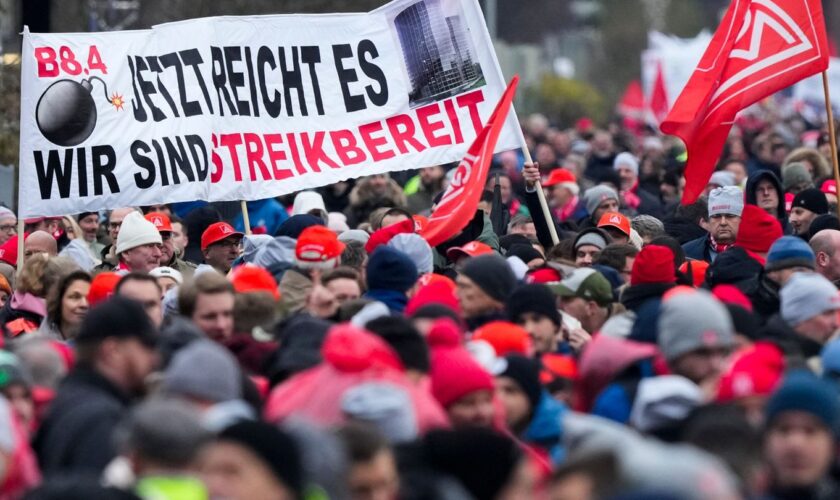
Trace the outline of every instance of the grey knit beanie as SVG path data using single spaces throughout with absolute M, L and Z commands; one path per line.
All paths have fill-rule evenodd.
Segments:
M 734 342 L 734 327 L 728 310 L 707 291 L 698 290 L 692 293 L 686 293 L 672 297 L 662 303 L 658 325 L 659 332 L 658 345 L 664 357 L 670 362 L 689 352 L 703 348 L 731 347 Z
M 242 398 L 241 374 L 237 361 L 230 352 L 215 342 L 203 339 L 194 341 L 176 353 L 164 374 L 163 389 L 165 393 L 217 403 Z

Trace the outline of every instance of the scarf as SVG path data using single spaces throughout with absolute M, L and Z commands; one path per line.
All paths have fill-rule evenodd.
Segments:
M 726 244 L 718 243 L 710 233 L 710 246 L 711 250 L 717 254 L 719 254 L 727 250 L 733 246 L 733 243 Z

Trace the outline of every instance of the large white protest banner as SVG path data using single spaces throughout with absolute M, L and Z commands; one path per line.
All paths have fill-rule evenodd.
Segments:
M 506 87 L 476 0 L 397 0 L 369 13 L 205 18 L 161 25 L 143 31 L 61 34 L 23 34 L 20 171 L 20 217 L 55 215 L 127 206 L 198 200 L 248 200 L 277 196 L 355 177 L 461 160 Z M 510 114 L 495 150 L 515 149 L 521 142 L 514 112 Z

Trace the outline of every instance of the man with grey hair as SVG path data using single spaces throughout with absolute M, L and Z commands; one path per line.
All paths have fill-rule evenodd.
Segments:
M 697 260 L 703 260 L 712 264 L 718 255 L 734 245 L 741 221 L 741 216 L 744 206 L 744 195 L 740 188 L 733 186 L 727 186 L 714 189 L 709 195 L 708 206 L 708 234 L 684 244 L 683 249 L 687 258 Z
M 644 244 L 649 244 L 652 239 L 665 234 L 665 230 L 663 222 L 656 218 L 650 215 L 639 215 L 631 219 L 631 228 L 635 230 L 643 240 Z
M 535 225 L 533 219 L 529 216 L 518 214 L 512 218 L 508 226 L 508 234 L 522 234 L 532 241 L 537 241 L 537 235 Z
M 203 498 L 207 496 L 206 488 L 200 479 L 194 475 L 198 458 L 204 446 L 210 442 L 212 435 L 202 427 L 198 412 L 183 401 L 160 399 L 152 399 L 135 408 L 116 430 L 114 434 L 120 456 L 127 461 L 136 480 L 134 489 L 142 498 L 171 498 L 166 492 L 178 491 L 181 497 Z
M 826 229 L 818 232 L 811 238 L 810 245 L 815 254 L 816 262 L 816 272 L 820 274 L 836 285 L 840 282 L 840 250 L 840 231 L 832 229 Z

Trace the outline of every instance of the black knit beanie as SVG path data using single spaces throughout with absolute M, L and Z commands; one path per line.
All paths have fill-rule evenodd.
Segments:
M 538 367 L 534 361 L 524 356 L 517 354 L 509 354 L 500 361 L 500 372 L 495 374 L 498 377 L 507 377 L 513 379 L 520 387 L 527 397 L 531 406 L 532 413 L 536 410 L 542 395 L 542 387 L 539 380 L 539 371 Z
M 497 254 L 487 254 L 467 259 L 460 272 L 471 280 L 490 297 L 500 302 L 505 302 L 516 285 L 516 278 L 505 259 Z
M 277 428 L 267 423 L 254 421 L 242 421 L 226 428 L 218 436 L 219 440 L 234 442 L 246 448 L 263 460 L 274 474 L 276 478 L 291 490 L 297 498 L 301 497 L 304 485 L 302 460 L 296 443 L 289 435 Z
M 539 314 L 544 316 L 551 320 L 555 325 L 559 327 L 561 323 L 561 317 L 556 305 L 556 300 L 554 295 L 545 285 L 539 284 L 528 284 L 522 285 L 515 289 L 508 299 L 506 306 L 510 320 L 516 324 L 522 315 L 529 312 Z

